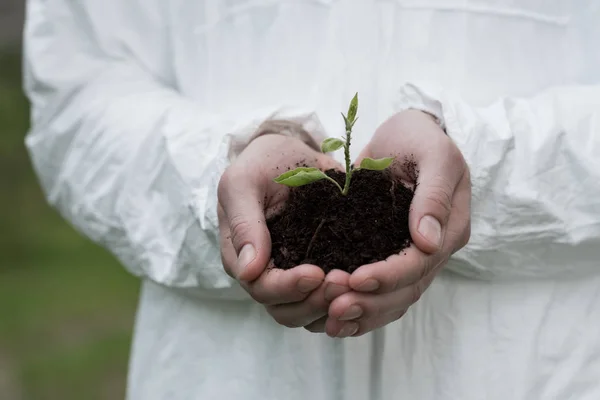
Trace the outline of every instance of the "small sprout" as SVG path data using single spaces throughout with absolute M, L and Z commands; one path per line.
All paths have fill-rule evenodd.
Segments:
M 306 185 L 324 179 L 331 181 L 340 191 L 343 195 L 347 195 L 350 187 L 352 173 L 360 169 L 381 171 L 389 167 L 395 158 L 389 157 L 378 159 L 364 158 L 358 168 L 353 168 L 351 164 L 350 155 L 351 135 L 353 127 L 357 120 L 358 102 L 358 93 L 356 93 L 350 103 L 347 115 L 342 114 L 345 125 L 346 134 L 344 140 L 336 138 L 328 138 L 323 141 L 321 145 L 321 151 L 324 153 L 333 152 L 343 147 L 344 149 L 346 174 L 345 172 L 345 182 L 343 187 L 333 179 L 317 168 L 311 167 L 300 167 L 282 174 L 273 180 L 276 182 L 292 187 L 296 187 Z
M 392 163 L 394 159 L 393 157 L 389 157 L 378 159 L 373 159 L 367 157 L 362 160 L 359 168 L 362 169 L 380 171 L 385 169 L 389 167 Z

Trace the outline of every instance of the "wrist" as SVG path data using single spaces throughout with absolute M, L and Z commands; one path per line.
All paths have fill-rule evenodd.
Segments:
M 257 139 L 267 135 L 275 135 L 283 137 L 294 138 L 306 144 L 311 148 L 316 150 L 321 149 L 315 139 L 303 126 L 303 125 L 296 122 L 285 120 L 276 120 L 272 119 L 265 121 L 255 129 L 253 133 L 247 138 L 243 140 L 232 140 L 229 145 L 228 160 L 232 162 L 253 142 Z
M 260 137 L 267 135 L 281 135 L 297 139 L 301 141 L 313 149 L 319 151 L 320 149 L 319 145 L 311 134 L 307 132 L 301 124 L 295 122 L 284 120 L 269 120 L 262 123 L 252 136 L 250 142 Z
M 425 119 L 429 121 L 434 122 L 446 135 L 447 133 L 443 124 L 437 116 L 427 111 L 421 109 L 415 108 L 410 108 L 400 112 L 399 114 L 405 115 L 410 118 L 414 118 Z

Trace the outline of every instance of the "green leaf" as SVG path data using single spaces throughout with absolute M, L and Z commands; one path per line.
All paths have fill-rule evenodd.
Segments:
M 323 153 L 327 153 L 335 151 L 339 149 L 344 146 L 345 142 L 340 139 L 336 138 L 328 138 L 323 141 L 321 145 L 321 149 Z
M 316 168 L 312 167 L 300 167 L 282 174 L 274 179 L 275 182 L 281 184 L 292 187 L 296 187 L 306 185 L 317 181 L 328 177 L 320 170 Z
M 373 159 L 367 157 L 362 160 L 360 164 L 360 169 L 373 170 L 380 171 L 385 169 L 391 165 L 394 159 L 393 157 L 389 157 L 378 159 Z
M 351 123 L 353 123 L 356 117 L 358 108 L 358 94 L 357 92 L 351 101 L 347 115 L 347 120 Z

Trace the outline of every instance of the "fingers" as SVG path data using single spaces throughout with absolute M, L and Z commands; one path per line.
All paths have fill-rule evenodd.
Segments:
M 409 226 L 412 238 L 416 246 L 424 252 L 430 254 L 439 251 L 442 247 L 452 206 L 452 202 L 455 190 L 465 173 L 466 169 L 466 164 L 460 152 L 452 142 L 440 131 L 440 139 L 432 142 L 428 150 L 418 155 L 418 161 L 419 175 L 409 217 Z
M 399 290 L 382 294 L 370 294 L 350 292 L 339 297 L 332 302 L 328 313 L 329 317 L 326 323 L 326 333 L 333 337 L 359 336 L 396 320 L 403 316 L 410 306 L 418 301 L 423 293 L 431 283 L 436 274 L 433 270 L 429 275 L 414 284 Z
M 434 273 L 430 273 L 426 278 L 421 280 L 416 283 L 396 291 L 380 294 L 373 294 L 353 292 L 348 293 L 339 297 L 332 302 L 329 308 L 329 317 L 343 321 L 368 319 L 393 312 L 402 310 L 407 308 L 418 301 L 425 290 L 430 284 L 434 277 Z
M 304 301 L 297 302 L 289 304 L 280 304 L 267 307 L 269 314 L 280 324 L 291 328 L 304 327 L 327 315 L 327 304 L 324 300 L 325 285 L 321 285 L 318 289 L 314 290 Z
M 272 315 L 285 326 L 303 326 L 326 314 L 329 303 L 339 296 L 350 291 L 348 283 L 350 275 L 342 271 L 331 271 L 326 278 L 322 269 L 314 265 L 305 264 L 286 270 L 274 268 L 267 270 L 252 282 L 240 282 L 241 286 L 248 292 L 253 299 L 262 304 L 274 306 L 281 305 L 281 307 L 270 307 L 268 312 L 277 313 Z M 298 322 L 299 318 L 304 320 Z
M 345 322 L 332 319 L 328 319 L 325 324 L 325 332 L 331 337 L 343 338 L 351 336 L 353 337 L 357 337 L 380 328 L 401 318 L 406 313 L 406 309 L 368 319 L 359 321 L 351 321 Z
M 328 273 L 326 277 L 324 286 L 325 286 L 324 298 L 327 303 L 328 304 L 336 298 L 350 291 L 349 281 L 351 275 L 346 272 L 339 270 L 333 270 Z
M 230 239 L 237 258 L 235 263 L 226 264 L 226 272 L 240 281 L 251 281 L 258 278 L 265 268 L 269 260 L 271 244 L 268 229 L 266 225 L 263 206 L 264 190 L 246 174 L 239 173 L 237 169 L 233 168 L 226 171 L 221 178 L 218 190 L 219 203 L 222 207 L 227 223 L 230 234 Z
M 326 316 L 330 301 L 341 295 L 349 292 L 348 282 L 349 274 L 342 271 L 332 271 L 326 277 L 322 285 L 311 293 L 302 301 L 289 304 L 278 304 L 273 306 L 267 307 L 268 311 L 278 323 L 288 327 L 298 327 L 310 325 L 316 320 Z M 317 329 L 317 326 L 311 326 L 310 329 Z
M 444 259 L 443 254 L 431 255 L 427 255 L 415 246 L 411 246 L 399 254 L 391 256 L 386 260 L 362 266 L 357 269 L 349 278 L 349 286 L 354 290 L 358 292 L 381 293 L 385 293 L 397 290 L 415 284 L 435 269 Z
M 343 338 L 352 336 L 356 334 L 360 328 L 359 323 L 355 321 L 351 321 L 345 322 L 329 318 L 326 322 L 325 331 L 328 336 L 336 338 Z
M 247 282 L 241 281 L 240 283 L 256 302 L 266 305 L 283 304 L 301 301 L 322 284 L 324 277 L 324 273 L 319 267 L 312 265 L 301 265 L 288 270 L 283 270 L 275 268 L 268 269 L 255 280 L 251 282 Z

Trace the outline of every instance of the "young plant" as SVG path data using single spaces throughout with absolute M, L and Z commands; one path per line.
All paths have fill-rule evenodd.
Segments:
M 358 92 L 351 101 L 348 111 L 346 115 L 342 114 L 345 125 L 345 134 L 344 138 L 328 138 L 323 141 L 321 145 L 321 151 L 324 153 L 332 152 L 344 147 L 345 163 L 345 182 L 343 187 L 336 181 L 317 168 L 311 167 L 300 167 L 282 174 L 273 180 L 276 182 L 291 187 L 296 187 L 306 185 L 324 179 L 328 180 L 334 184 L 340 191 L 342 195 L 347 195 L 349 191 L 352 174 L 360 169 L 381 171 L 390 166 L 394 159 L 393 157 L 388 157 L 379 159 L 365 158 L 361 161 L 359 167 L 352 168 L 350 156 L 350 150 L 352 129 L 357 120 L 358 102 Z

